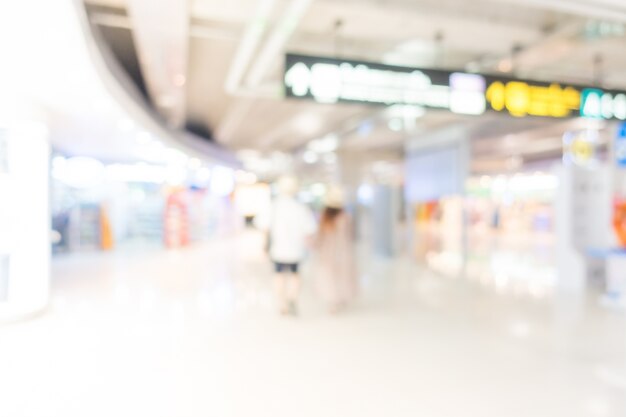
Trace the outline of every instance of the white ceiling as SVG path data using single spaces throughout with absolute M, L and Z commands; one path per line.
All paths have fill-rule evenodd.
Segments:
M 589 18 L 602 17 L 626 22 L 626 2 L 605 0 L 529 0 L 276 0 L 266 20 L 256 29 L 265 31 L 255 44 L 237 89 L 228 93 L 225 86 L 244 35 L 259 12 L 259 5 L 271 4 L 271 0 L 192 0 L 189 4 L 190 19 L 185 103 L 187 120 L 207 125 L 219 143 L 234 149 L 295 150 L 310 140 L 331 132 L 340 132 L 345 149 L 362 150 L 400 147 L 407 134 L 389 131 L 385 120 L 380 118 L 380 108 L 356 105 L 322 105 L 309 102 L 284 100 L 281 90 L 281 75 L 284 51 L 323 55 L 331 55 L 414 66 L 462 68 L 470 64 L 486 72 L 495 72 L 500 62 L 509 58 L 515 44 L 524 48 L 514 62 L 518 75 L 532 78 L 582 82 L 590 82 L 594 76 L 593 60 L 596 54 L 603 55 L 602 75 L 607 86 L 626 88 L 626 38 L 622 36 L 591 40 L 582 36 Z M 104 24 L 132 28 L 136 25 L 127 15 L 128 0 L 87 0 L 93 20 L 104 23 L 102 16 L 117 17 Z M 418 122 L 417 131 L 437 128 L 448 123 L 463 123 L 465 119 L 431 111 Z M 497 125 L 499 132 L 537 128 L 532 121 L 510 123 L 486 118 L 483 123 Z M 247 86 L 251 74 L 267 51 L 274 53 L 260 83 Z M 287 22 L 296 26 L 290 32 L 284 17 L 298 1 L 304 12 Z M 365 135 L 357 133 L 353 126 L 366 119 L 374 120 L 374 128 Z M 279 43 L 281 31 L 287 31 L 285 44 Z M 146 75 L 161 69 L 144 67 L 143 71 Z M 490 136 L 478 128 L 474 136 Z

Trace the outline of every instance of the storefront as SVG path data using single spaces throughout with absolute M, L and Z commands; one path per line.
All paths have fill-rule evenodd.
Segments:
M 237 226 L 230 221 L 230 213 L 235 210 L 231 196 L 235 186 L 235 175 L 232 169 L 194 163 L 192 168 L 186 165 L 170 166 L 142 163 L 115 163 L 105 164 L 95 159 L 78 157 L 68 158 L 58 155 L 52 159 L 52 215 L 55 238 L 54 253 L 114 249 L 121 246 L 163 247 L 174 248 L 188 245 L 233 229 Z

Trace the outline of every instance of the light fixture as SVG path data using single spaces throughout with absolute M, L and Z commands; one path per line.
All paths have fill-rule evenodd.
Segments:
M 196 180 L 204 184 L 208 183 L 211 177 L 211 171 L 209 168 L 205 167 L 201 167 L 196 174 Z
M 338 159 L 336 154 L 334 153 L 329 153 L 325 155 L 324 155 L 323 159 L 326 164 L 334 164 L 336 163 Z
M 166 162 L 170 164 L 184 165 L 188 163 L 189 157 L 183 152 L 175 148 L 167 148 L 163 151 L 163 155 Z
M 152 142 L 152 137 L 149 132 L 144 131 L 142 131 L 138 133 L 136 138 L 138 143 L 141 145 L 146 145 Z
M 233 171 L 231 168 L 220 166 L 216 166 L 213 170 L 211 180 L 211 192 L 219 196 L 227 196 L 233 192 L 235 185 L 235 176 Z
M 403 128 L 404 127 L 403 122 L 400 118 L 394 118 L 390 120 L 389 119 L 388 125 L 389 129 L 395 132 L 400 132 Z
M 196 158 L 191 158 L 190 160 L 189 158 L 188 164 L 189 168 L 193 170 L 196 170 L 202 167 L 202 162 L 200 159 Z
M 390 121 L 389 128 L 395 131 L 399 131 L 403 129 L 409 130 L 414 128 L 416 124 L 416 119 L 423 117 L 426 113 L 425 108 L 421 106 L 397 104 L 390 106 L 385 110 L 385 114 L 392 119 L 398 119 L 398 121 Z
M 142 163 L 132 165 L 122 164 L 116 164 L 108 165 L 105 170 L 105 176 L 108 181 L 121 182 L 127 183 L 132 182 L 162 184 L 166 179 L 166 167 L 155 165 L 150 165 Z
M 133 130 L 134 126 L 134 122 L 131 120 L 127 118 L 123 118 L 119 120 L 118 121 L 117 126 L 119 130 L 120 130 L 125 133 L 127 133 Z
M 238 184 L 247 185 L 253 185 L 258 182 L 258 178 L 256 174 L 242 170 L 237 170 L 235 174 L 236 181 Z
M 311 185 L 310 189 L 312 194 L 317 197 L 322 197 L 326 193 L 326 189 L 327 189 L 325 185 L 321 183 L 316 183 L 312 185 Z
M 317 153 L 309 150 L 310 151 L 305 151 L 302 156 L 304 162 L 308 164 L 315 164 L 318 160 L 319 158 Z
M 187 178 L 187 173 L 186 169 L 182 166 L 178 165 L 171 165 L 166 168 L 166 181 L 168 185 L 175 186 L 180 186 L 184 184 Z
M 368 120 L 364 121 L 358 126 L 357 131 L 358 135 L 362 137 L 366 137 L 370 135 L 374 129 L 374 125 L 372 121 Z
M 373 202 L 374 196 L 374 189 L 370 184 L 364 183 L 359 186 L 357 193 L 357 197 L 359 202 L 363 205 L 369 205 Z
M 83 189 L 95 186 L 101 183 L 104 178 L 104 166 L 102 162 L 93 158 L 87 157 L 74 157 L 66 160 L 64 164 L 60 164 L 53 168 L 52 173 L 53 178 L 70 187 Z
M 329 134 L 320 139 L 314 140 L 309 143 L 308 148 L 310 150 L 319 153 L 328 153 L 336 151 L 338 147 L 339 143 L 339 137 L 335 134 Z

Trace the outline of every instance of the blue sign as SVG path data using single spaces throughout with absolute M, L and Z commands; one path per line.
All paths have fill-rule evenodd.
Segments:
M 622 123 L 619 127 L 615 142 L 615 152 L 616 162 L 618 166 L 626 168 L 626 123 Z

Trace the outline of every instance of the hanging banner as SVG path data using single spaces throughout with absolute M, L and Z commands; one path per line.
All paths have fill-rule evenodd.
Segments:
M 287 54 L 285 60 L 284 85 L 286 97 L 315 100 L 320 103 L 366 103 L 382 105 L 406 105 L 445 110 L 464 115 L 481 115 L 488 111 L 505 113 L 515 117 L 539 117 L 562 118 L 583 116 L 588 118 L 626 120 L 626 92 L 606 90 L 557 82 L 543 82 L 455 71 L 414 68 L 359 61 L 291 54 Z

